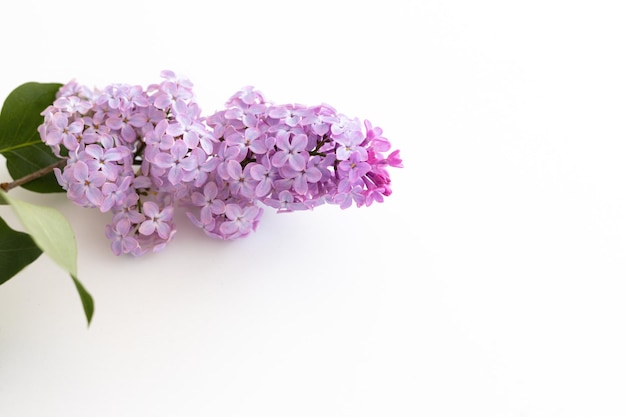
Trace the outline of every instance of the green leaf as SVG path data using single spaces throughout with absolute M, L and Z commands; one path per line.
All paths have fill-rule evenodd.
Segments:
M 90 323 L 94 312 L 94 303 L 91 296 L 77 278 L 77 249 L 75 237 L 71 226 L 62 214 L 54 208 L 36 205 L 10 197 L 4 192 L 0 190 L 0 199 L 4 199 L 13 209 L 16 215 L 37 246 L 62 268 L 68 272 L 73 280 L 79 294 L 88 323 Z
M 54 102 L 56 95 L 61 85 L 57 83 L 40 83 L 30 82 L 21 85 L 12 91 L 6 99 L 0 113 L 0 153 L 7 159 L 7 168 L 13 179 L 21 178 L 54 163 L 59 160 L 52 152 L 48 146 L 43 143 L 37 130 L 38 126 L 44 121 L 41 112 Z M 28 190 L 44 193 L 63 191 L 57 182 L 55 177 L 52 173 L 23 185 Z
M 72 275 L 71 276 L 80 297 L 86 317 L 88 325 L 90 324 L 94 313 L 94 301 L 92 297 L 88 291 L 84 287 L 80 281 L 78 280 L 76 276 Z
M 7 281 L 28 265 L 33 262 L 41 255 L 42 251 L 28 234 L 11 229 L 1 217 L 0 219 L 0 285 Z

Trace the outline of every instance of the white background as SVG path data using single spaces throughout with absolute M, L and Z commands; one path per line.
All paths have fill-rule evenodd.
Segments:
M 88 330 L 71 279 L 44 256 L 0 288 L 0 417 L 271 416 L 542 416 L 626 416 L 626 125 L 626 13 L 619 1 L 423 1 L 207 2 L 175 1 L 37 2 L 21 0 L 0 12 L 0 97 L 26 81 L 65 82 L 73 78 L 92 87 L 118 82 L 146 85 L 159 80 L 159 71 L 167 68 L 190 77 L 205 113 L 216 111 L 238 88 L 253 84 L 274 102 L 328 103 L 347 115 L 371 119 L 400 151 L 406 168 L 391 170 L 394 193 L 385 203 L 361 209 L 326 206 L 313 211 L 278 215 L 268 209 L 256 234 L 233 243 L 205 238 L 181 216 L 176 238 L 163 253 L 137 258 L 112 256 L 103 232 L 109 216 L 71 205 L 63 195 L 37 195 L 15 189 L 14 196 L 59 208 L 73 224 L 79 247 L 79 276 L 96 300 L 96 314 Z M 6 206 L 0 213 L 13 227 L 20 227 Z M 9 180 L 3 161 L 0 180 Z

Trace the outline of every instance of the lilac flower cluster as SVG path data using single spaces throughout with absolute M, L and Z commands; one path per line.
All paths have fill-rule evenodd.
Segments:
M 245 236 L 256 229 L 263 211 L 261 204 L 286 212 L 313 208 L 324 203 L 338 204 L 341 208 L 367 206 L 391 194 L 388 167 L 402 167 L 398 150 L 388 153 L 391 148 L 381 129 L 340 114 L 330 106 L 277 105 L 265 100 L 261 93 L 250 87 L 244 88 L 227 101 L 225 109 L 204 118 L 194 96 L 190 81 L 169 71 L 162 71 L 163 82 L 146 87 L 114 84 L 100 90 L 92 90 L 73 81 L 61 87 L 54 103 L 43 112 L 44 122 L 39 128 L 41 138 L 66 165 L 55 171 L 59 183 L 73 202 L 84 207 L 95 207 L 114 216 L 105 231 L 114 253 L 139 255 L 163 249 L 175 234 L 174 207 L 182 207 L 191 222 L 210 236 L 222 239 L 232 239 Z

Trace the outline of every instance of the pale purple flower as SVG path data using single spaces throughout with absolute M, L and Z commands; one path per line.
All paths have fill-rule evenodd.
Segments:
M 351 186 L 345 182 L 345 185 L 340 184 L 339 188 L 340 192 L 336 194 L 333 200 L 334 203 L 339 204 L 341 209 L 346 209 L 351 206 L 353 201 L 359 206 L 365 202 L 365 198 L 363 195 L 363 189 L 361 185 Z
M 215 228 L 216 222 L 215 218 L 211 212 L 207 210 L 201 210 L 199 219 L 191 212 L 186 212 L 187 216 L 193 225 L 203 230 L 207 235 L 217 237 L 212 233 Z
M 121 138 L 127 143 L 130 143 L 135 141 L 137 137 L 137 132 L 134 128 L 142 128 L 147 122 L 147 116 L 141 112 L 121 112 L 111 117 L 106 120 L 106 124 L 109 128 L 120 131 Z
M 188 180 L 189 173 L 194 171 L 197 165 L 195 158 L 187 157 L 188 149 L 186 143 L 181 140 L 176 140 L 169 153 L 161 152 L 154 156 L 154 164 L 159 167 L 168 170 L 167 177 L 171 184 L 175 185 L 183 181 Z
M 399 155 L 399 150 L 394 150 L 386 159 L 386 161 L 389 166 L 401 168 L 403 167 L 402 160 Z
M 159 237 L 163 239 L 169 239 L 172 232 L 172 227 L 169 222 L 173 219 L 174 207 L 170 205 L 163 208 L 163 210 L 159 210 L 159 206 L 154 202 L 148 201 L 143 203 L 142 209 L 143 213 L 146 218 L 140 225 L 138 230 L 140 234 L 147 236 L 151 235 L 156 231 Z
M 58 183 L 64 190 L 68 190 L 69 188 L 68 175 L 69 171 L 66 165 L 66 167 L 63 171 L 59 168 L 54 168 L 53 171 L 54 174 Z
M 310 125 L 314 133 L 320 136 L 326 135 L 330 129 L 330 125 L 337 119 L 335 109 L 328 105 L 322 104 L 322 105 L 311 108 L 304 115 L 301 124 L 306 126 Z
M 140 203 L 138 194 L 132 184 L 131 187 L 124 196 L 124 198 L 120 201 L 118 206 L 114 207 L 112 210 L 114 216 L 124 216 L 128 217 L 132 224 L 138 225 L 145 220 L 145 216 L 139 211 L 139 207 Z
M 334 165 L 336 158 L 335 154 L 331 153 L 323 157 L 319 155 L 316 155 L 310 158 L 309 164 L 317 168 L 321 172 L 322 176 L 319 181 L 324 181 L 329 180 L 332 174 L 331 169 Z
M 130 150 L 125 147 L 117 147 L 104 150 L 100 145 L 92 144 L 85 147 L 85 153 L 94 159 L 96 169 L 102 171 L 108 181 L 114 181 L 117 177 L 120 171 L 120 166 L 122 161 L 130 156 Z
M 210 212 L 211 215 L 224 213 L 225 209 L 225 205 L 223 201 L 218 198 L 218 188 L 215 182 L 209 182 L 202 188 L 202 193 L 198 192 L 194 192 L 191 196 L 192 203 L 196 206 L 201 207 L 201 213 L 206 211 L 205 216 L 206 218 Z
M 360 160 L 367 160 L 367 151 L 361 146 L 360 146 L 364 139 L 363 133 L 359 130 L 354 131 L 350 131 L 343 135 L 341 135 L 335 138 L 336 142 L 340 145 L 336 150 L 337 160 L 347 160 L 353 153 L 357 153 Z
M 350 155 L 349 159 L 341 161 L 338 165 L 338 169 L 347 175 L 350 183 L 354 183 L 358 181 L 361 177 L 365 176 L 371 169 L 371 167 L 368 163 L 361 160 L 359 154 L 355 152 Z
M 84 100 L 77 96 L 72 95 L 70 96 L 57 98 L 53 103 L 54 107 L 64 112 L 71 113 L 76 113 L 85 114 L 91 109 L 92 105 L 88 100 Z
M 226 119 L 237 120 L 242 120 L 245 114 L 243 107 L 230 107 L 224 111 L 223 116 Z
M 305 168 L 301 170 L 294 170 L 288 166 L 283 167 L 281 171 L 286 179 L 292 179 L 293 181 L 292 187 L 298 194 L 303 195 L 307 193 L 308 189 L 308 183 L 314 183 L 318 181 L 322 178 L 322 173 L 313 163 L 309 162 Z
M 194 105 L 188 105 L 179 99 L 173 106 L 176 111 L 175 121 L 167 126 L 166 133 L 174 137 L 181 137 L 187 145 L 189 149 L 193 149 L 197 147 L 201 139 L 206 133 L 206 128 L 198 119 L 199 113 L 198 115 L 199 109 Z
M 250 127 L 245 129 L 243 133 L 238 131 L 230 135 L 226 138 L 226 142 L 231 146 L 238 146 L 241 150 L 250 151 L 257 154 L 263 154 L 267 152 L 268 148 L 266 142 L 266 138 L 258 128 Z
M 122 106 L 124 98 L 124 94 L 122 90 L 124 86 L 120 84 L 114 84 L 106 87 L 96 99 L 96 105 L 100 107 L 104 107 L 105 105 L 110 109 L 115 109 L 119 110 Z
M 69 186 L 68 193 L 68 197 L 80 205 L 87 205 L 100 206 L 104 198 L 100 187 L 105 183 L 106 179 L 105 175 L 99 171 L 90 171 L 88 165 L 80 159 L 71 168 L 72 180 L 68 180 Z
M 255 90 L 253 86 L 246 86 L 229 98 L 226 103 L 227 107 L 233 106 L 237 106 L 243 108 L 248 108 L 257 104 L 261 104 L 266 103 L 262 93 L 257 90 Z
M 260 129 L 254 127 L 250 127 L 245 130 L 243 144 L 245 148 L 252 152 L 256 154 L 265 154 L 268 150 L 268 142 L 271 142 L 273 146 L 273 140 L 267 140 L 266 136 L 262 133 Z
M 157 123 L 153 130 L 152 130 L 146 134 L 146 144 L 157 146 L 156 147 L 161 150 L 169 150 L 173 146 L 175 141 L 172 135 L 167 134 L 167 129 L 169 125 L 168 120 L 164 119 Z
M 231 177 L 227 170 L 228 162 L 232 160 L 239 162 L 238 158 L 240 153 L 239 148 L 232 146 L 228 146 L 227 147 L 225 143 L 221 143 L 221 146 L 217 149 L 217 153 L 214 158 L 218 160 L 218 164 L 216 168 L 216 172 L 222 180 L 227 180 Z
M 113 109 L 108 106 L 104 105 L 105 106 L 96 106 L 92 109 L 93 113 L 93 119 L 97 119 L 103 120 L 104 123 L 109 117 L 113 117 L 119 115 L 120 110 L 118 109 Z
M 122 206 L 127 198 L 127 194 L 132 181 L 132 176 L 126 176 L 116 182 L 106 182 L 102 187 L 102 192 L 104 197 L 100 208 L 101 212 L 106 212 L 117 206 Z
M 375 188 L 382 189 L 383 195 L 387 196 L 391 194 L 390 181 L 389 175 L 387 171 L 383 169 L 378 169 L 375 171 L 368 172 L 364 180 L 366 180 L 366 184 L 372 183 L 374 185 L 368 188 Z
M 225 215 L 229 219 L 220 225 L 220 232 L 227 236 L 230 235 L 240 235 L 249 233 L 253 228 L 255 219 L 259 213 L 259 207 L 253 205 L 243 208 L 237 204 L 227 204 L 225 210 Z
M 351 119 L 344 115 L 338 115 L 329 119 L 331 122 L 331 131 L 332 135 L 337 136 L 342 134 L 347 131 L 360 131 L 360 125 L 357 119 Z
M 385 190 L 382 186 L 377 188 L 373 188 L 373 189 L 368 188 L 365 192 L 365 204 L 366 206 L 370 206 L 374 201 L 381 203 L 384 201 L 384 194 Z
M 220 159 L 212 156 L 207 156 L 207 155 L 202 148 L 196 148 L 190 152 L 189 157 L 195 158 L 196 162 L 195 169 L 189 172 L 190 177 L 195 178 L 193 185 L 196 187 L 201 187 L 207 183 L 209 176 L 217 167 L 220 163 Z
M 149 106 L 149 101 L 142 87 L 137 85 L 133 86 L 124 86 L 122 102 L 120 108 L 125 111 L 131 108 L 144 108 Z
M 188 100 L 192 98 L 193 94 L 191 90 L 193 84 L 187 78 L 176 76 L 172 71 L 164 71 L 160 74 L 167 80 L 162 82 L 159 88 L 159 92 L 154 97 L 154 105 L 159 109 L 164 110 L 171 106 L 177 99 Z
M 364 120 L 365 129 L 366 131 L 365 140 L 375 153 L 386 152 L 390 150 L 391 146 L 390 142 L 382 136 L 383 132 L 381 128 L 373 126 L 369 120 Z
M 296 134 L 290 139 L 291 134 L 286 131 L 279 131 L 276 136 L 276 146 L 280 149 L 273 156 L 271 161 L 274 166 L 279 168 L 288 163 L 294 170 L 302 170 L 306 165 L 308 155 L 305 149 L 308 143 L 308 137 L 304 134 Z
M 151 125 L 156 126 L 160 122 L 165 119 L 166 115 L 164 111 L 153 106 L 149 106 L 145 111 L 146 117 L 146 125 L 144 128 Z
M 140 256 L 150 251 L 155 252 L 159 252 L 163 250 L 172 239 L 177 230 L 172 228 L 171 232 L 167 238 L 163 238 L 158 235 L 154 233 L 150 235 L 136 234 L 135 236 L 138 242 L 138 247 L 131 253 L 136 256 Z
M 81 98 L 90 99 L 92 98 L 93 92 L 88 88 L 84 85 L 80 84 L 74 79 L 72 79 L 61 87 L 57 93 L 57 97 L 65 97 L 76 96 Z
M 250 168 L 250 175 L 254 180 L 259 181 L 255 188 L 255 196 L 258 198 L 263 197 L 269 194 L 273 187 L 273 181 L 277 175 L 276 169 L 272 167 L 268 157 L 264 156 L 261 161 L 261 163 L 255 163 L 249 164 Z
M 295 127 L 302 119 L 302 111 L 293 108 L 293 106 L 274 106 L 269 109 L 268 113 L 269 117 L 283 120 L 286 125 L 290 127 Z
M 218 143 L 219 142 L 214 132 L 206 131 L 204 135 L 200 137 L 200 146 L 206 153 L 208 155 L 212 154 L 214 149 L 214 145 Z
M 86 116 L 81 119 L 84 121 L 85 128 L 83 134 L 84 137 L 88 134 L 93 134 L 97 139 L 101 135 L 108 135 L 110 132 L 110 128 L 106 125 L 106 121 L 105 117 L 103 113 L 95 113 L 91 116 Z
M 250 166 L 248 165 L 242 169 L 241 164 L 233 160 L 231 160 L 226 163 L 226 168 L 231 180 L 229 188 L 232 194 L 235 195 L 241 194 L 243 196 L 250 198 L 254 198 L 255 189 L 257 182 L 250 176 Z
M 284 190 L 279 193 L 278 199 L 265 199 L 264 203 L 279 210 L 279 212 L 288 212 L 296 210 L 303 210 L 307 208 L 301 201 L 297 201 L 292 193 L 287 190 Z
M 77 136 L 83 131 L 84 123 L 81 119 L 71 122 L 67 115 L 63 113 L 55 113 L 51 118 L 47 126 L 45 134 L 44 142 L 49 145 L 58 145 L 63 144 L 68 150 L 74 150 L 78 148 L 78 143 Z
M 131 222 L 127 216 L 117 216 L 113 218 L 113 223 L 105 226 L 105 234 L 108 239 L 111 240 L 111 249 L 114 254 L 118 256 L 126 253 L 130 253 L 137 249 L 138 243 L 134 237 L 130 235 L 131 231 Z

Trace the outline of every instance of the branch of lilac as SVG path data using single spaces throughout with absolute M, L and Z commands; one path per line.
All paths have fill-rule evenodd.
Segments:
M 11 182 L 6 182 L 0 183 L 0 188 L 7 192 L 12 189 L 21 186 L 46 175 L 54 171 L 55 167 L 61 169 L 67 164 L 67 159 L 62 159 L 52 164 Z
M 328 105 L 277 104 L 266 100 L 262 93 L 252 87 L 245 87 L 226 100 L 225 108 L 207 116 L 203 115 L 192 89 L 192 82 L 169 71 L 162 71 L 162 82 L 146 87 L 118 83 L 94 90 L 73 80 L 61 87 L 54 102 L 42 112 L 45 120 L 38 130 L 42 140 L 58 158 L 69 155 L 65 165 L 54 168 L 57 180 L 71 201 L 80 206 L 112 214 L 112 221 L 104 228 L 114 254 L 142 255 L 148 251 L 161 251 L 175 235 L 174 210 L 183 210 L 190 221 L 210 237 L 229 240 L 244 237 L 255 230 L 265 207 L 273 208 L 280 212 L 312 209 L 323 204 L 336 204 L 342 209 L 380 203 L 391 194 L 391 180 L 388 169 L 403 167 L 399 152 L 391 149 L 391 144 L 370 121 L 346 116 Z

